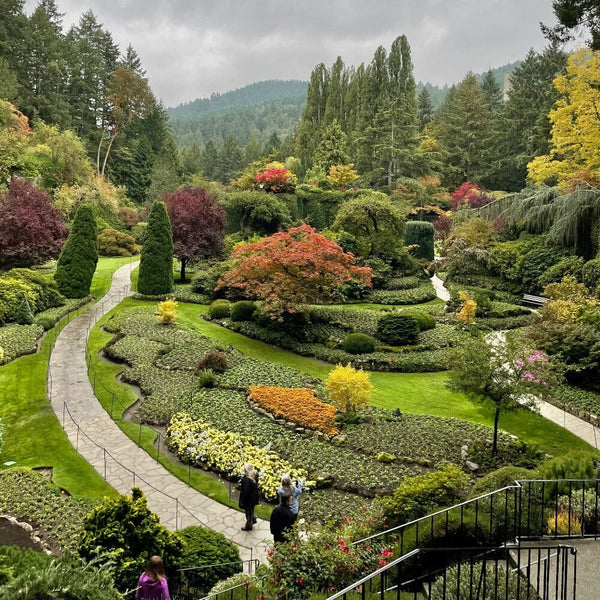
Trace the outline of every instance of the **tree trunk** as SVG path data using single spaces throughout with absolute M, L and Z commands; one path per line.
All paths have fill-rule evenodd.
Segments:
M 180 258 L 181 266 L 180 279 L 182 283 L 185 282 L 185 277 L 186 259 L 184 258 Z
M 113 134 L 110 139 L 106 152 L 103 162 L 102 169 L 100 173 L 99 174 L 104 177 L 104 174 L 109 154 L 113 143 L 118 133 L 119 132 L 115 129 L 114 133 Z
M 497 453 L 498 426 L 500 413 L 500 408 L 498 404 L 496 406 L 494 421 L 493 443 L 492 450 L 492 456 L 495 457 Z

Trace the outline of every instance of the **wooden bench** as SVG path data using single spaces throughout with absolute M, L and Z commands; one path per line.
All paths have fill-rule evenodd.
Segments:
M 529 294 L 524 294 L 522 300 L 522 305 L 530 306 L 535 308 L 539 308 L 543 306 L 548 300 L 548 298 Z

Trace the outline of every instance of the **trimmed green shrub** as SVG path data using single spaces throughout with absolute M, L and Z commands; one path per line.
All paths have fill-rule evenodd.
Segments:
M 127 234 L 114 229 L 107 228 L 103 230 L 98 237 L 98 246 L 99 254 L 103 256 L 134 256 L 137 251 L 134 238 Z
M 202 371 L 209 369 L 216 373 L 220 374 L 225 372 L 228 366 L 228 362 L 225 355 L 219 352 L 209 352 L 199 361 L 196 367 L 196 374 Z
M 83 559 L 89 561 L 100 552 L 106 562 L 113 561 L 115 569 L 115 586 L 122 591 L 129 590 L 145 567 L 149 558 L 154 555 L 161 556 L 164 560 L 167 578 L 172 586 L 178 579 L 178 570 L 183 549 L 183 545 L 180 539 L 160 524 L 158 516 L 149 510 L 145 496 L 139 488 L 133 488 L 131 496 L 120 496 L 116 498 L 107 498 L 85 517 L 83 531 L 78 547 L 78 552 Z
M 17 318 L 17 313 L 25 297 L 32 304 L 35 298 L 35 294 L 31 287 L 24 281 L 6 276 L 0 278 L 0 323 L 16 322 Z
M 405 316 L 408 316 L 413 319 L 418 323 L 419 329 L 420 331 L 424 331 L 432 329 L 436 327 L 436 321 L 434 316 L 428 313 L 422 311 L 416 310 L 403 310 L 401 314 Z
M 600 258 L 596 258 L 589 261 L 585 263 L 582 269 L 582 280 L 588 289 L 592 291 L 596 290 L 600 282 Z
M 89 295 L 92 281 L 98 258 L 96 220 L 91 206 L 87 204 L 81 204 L 78 208 L 73 223 L 72 228 L 59 257 L 54 278 L 61 293 L 68 298 L 81 298 Z
M 173 240 L 171 226 L 165 204 L 161 202 L 154 202 L 150 215 L 145 238 L 141 253 L 137 290 L 139 294 L 151 296 L 169 294 L 173 289 Z
M 468 477 L 457 465 L 449 464 L 437 471 L 406 478 L 394 492 L 392 496 L 379 497 L 378 502 L 384 510 L 384 514 L 390 525 L 402 523 L 418 518 L 432 512 L 437 508 L 449 506 L 465 498 L 468 481 Z
M 36 313 L 52 308 L 58 307 L 64 305 L 65 299 L 59 291 L 57 287 L 56 283 L 52 277 L 31 269 L 21 268 L 15 268 L 8 272 L 6 276 L 23 281 L 33 290 L 35 297 L 33 302 L 30 301 L 32 311 Z
M 22 301 L 17 310 L 16 315 L 16 322 L 21 325 L 29 325 L 34 323 L 34 316 L 28 299 L 24 296 Z
M 363 354 L 373 352 L 375 348 L 375 342 L 373 338 L 367 334 L 357 333 L 352 333 L 346 336 L 342 344 L 343 350 L 351 354 Z
M 415 257 L 425 259 L 430 261 L 434 260 L 434 229 L 431 223 L 423 221 L 407 221 L 405 228 L 405 238 L 404 242 L 405 246 L 418 245 L 412 252 Z
M 189 526 L 175 533 L 183 543 L 182 566 L 187 567 L 199 567 L 205 565 L 221 565 L 205 569 L 185 571 L 185 577 L 190 586 L 204 595 L 213 586 L 219 581 L 242 571 L 238 546 L 226 539 L 224 535 L 207 528 L 196 526 Z
M 214 291 L 215 283 L 215 279 L 209 273 L 205 271 L 201 271 L 193 278 L 190 284 L 190 288 L 194 293 L 203 294 L 212 294 Z
M 417 342 L 419 330 L 419 324 L 417 320 L 411 316 L 400 313 L 392 313 L 385 315 L 379 319 L 377 326 L 377 338 L 391 345 L 401 346 L 414 344 Z
M 254 313 L 256 311 L 257 307 L 255 303 L 251 301 L 239 301 L 232 304 L 231 310 L 230 317 L 232 321 L 236 322 L 247 321 L 251 321 Z
M 218 319 L 227 318 L 230 316 L 231 308 L 231 304 L 228 300 L 221 299 L 213 301 L 209 307 L 209 315 L 213 318 Z
M 510 485 L 514 485 L 516 480 L 520 480 L 533 479 L 537 476 L 537 472 L 520 467 L 515 467 L 511 465 L 500 468 L 490 472 L 476 482 L 469 495 L 472 498 L 497 490 Z
M 558 262 L 550 267 L 539 277 L 538 282 L 542 289 L 550 283 L 559 282 L 566 276 L 573 276 L 579 281 L 581 281 L 582 275 L 582 270 L 584 263 L 584 259 L 578 256 L 570 256 L 562 259 Z

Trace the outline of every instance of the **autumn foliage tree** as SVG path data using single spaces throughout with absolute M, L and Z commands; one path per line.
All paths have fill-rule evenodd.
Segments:
M 7 192 L 0 196 L 0 268 L 27 267 L 42 263 L 51 258 L 57 257 L 66 239 L 69 230 L 64 226 L 61 212 L 52 205 L 49 195 L 39 190 L 30 182 L 20 179 L 13 179 Z
M 181 266 L 181 281 L 185 280 L 185 270 L 188 263 L 196 260 L 220 256 L 223 248 L 226 216 L 224 208 L 217 202 L 216 197 L 202 187 L 186 187 L 166 195 L 162 198 L 166 205 L 171 225 L 173 236 L 173 248 L 174 256 L 179 259 Z
M 552 126 L 550 153 L 535 158 L 528 166 L 529 177 L 536 183 L 565 184 L 577 174 L 581 174 L 580 178 L 596 183 L 600 175 L 600 154 L 597 149 L 600 144 L 600 87 L 598 83 L 600 76 L 600 51 L 581 49 L 569 57 L 565 74 L 554 79 L 554 86 L 561 96 L 549 116 Z
M 263 301 L 263 311 L 279 318 L 285 312 L 294 312 L 299 304 L 332 301 L 336 296 L 337 287 L 353 279 L 367 286 L 371 286 L 371 272 L 369 268 L 355 266 L 353 254 L 345 253 L 338 245 L 319 234 L 310 226 L 304 225 L 274 235 L 254 243 L 239 244 L 234 250 L 232 257 L 233 268 L 219 280 L 217 288 L 228 287 L 240 289 L 247 297 L 257 298 Z

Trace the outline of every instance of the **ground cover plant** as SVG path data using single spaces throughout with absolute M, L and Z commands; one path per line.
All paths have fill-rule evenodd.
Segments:
M 308 388 L 322 401 L 328 400 L 320 381 L 288 367 L 249 358 L 238 351 L 199 334 L 190 327 L 162 326 L 155 322 L 154 305 L 138 306 L 116 312 L 105 325 L 115 335 L 106 352 L 115 359 L 128 362 L 132 367 L 125 373 L 125 379 L 138 384 L 146 396 L 139 414 L 148 422 L 167 424 L 177 410 L 186 414 L 185 420 L 178 420 L 176 427 L 181 440 L 197 426 L 206 433 L 208 427 L 220 432 L 235 431 L 236 435 L 251 438 L 247 443 L 257 448 L 269 445 L 270 450 L 300 468 L 309 468 L 308 478 L 325 482 L 340 493 L 361 497 L 366 505 L 376 493 L 390 493 L 406 476 L 430 469 L 440 460 L 448 459 L 461 463 L 460 448 L 466 443 L 492 436 L 490 430 L 473 423 L 412 415 L 393 418 L 386 412 L 371 411 L 359 425 L 347 428 L 332 443 L 306 432 L 300 433 L 255 411 L 247 402 L 246 393 L 251 385 L 280 386 L 300 390 Z M 219 450 L 219 458 L 208 459 L 200 444 L 184 444 L 173 443 L 173 448 L 182 459 L 226 473 L 236 479 L 244 459 Z M 213 387 L 200 387 L 195 371 L 199 358 L 215 351 L 226 357 L 227 366 L 222 374 L 214 373 Z M 335 516 L 321 507 L 316 507 L 313 514 Z

